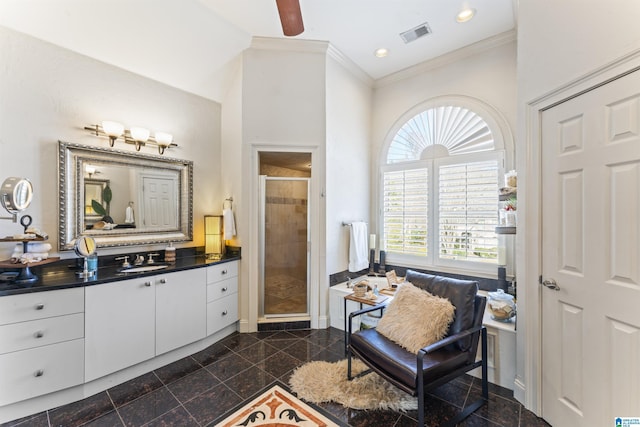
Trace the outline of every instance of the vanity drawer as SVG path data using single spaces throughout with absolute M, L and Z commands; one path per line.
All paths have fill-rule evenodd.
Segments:
M 84 336 L 84 313 L 78 313 L 76 314 L 68 315 L 17 323 L 0 326 L 0 354 L 23 350 L 48 345 L 80 338 Z
M 232 277 L 236 277 L 238 274 L 238 261 L 233 261 L 207 267 L 207 284 L 211 283 L 228 278 Z
M 232 324 L 238 320 L 238 299 L 237 294 L 233 294 L 214 301 L 207 304 L 207 335 L 210 335 L 227 326 Z
M 211 302 L 231 294 L 236 294 L 238 290 L 238 282 L 237 277 L 230 278 L 213 283 L 207 284 L 207 302 Z
M 84 287 L 52 291 L 48 291 L 10 296 L 0 297 L 0 325 L 27 321 L 75 313 L 80 313 L 84 312 Z
M 0 387 L 0 406 L 24 400 L 80 384 L 84 381 L 84 339 L 79 339 L 65 342 L 7 354 L 0 356 L 0 378 L 2 378 L 2 387 Z

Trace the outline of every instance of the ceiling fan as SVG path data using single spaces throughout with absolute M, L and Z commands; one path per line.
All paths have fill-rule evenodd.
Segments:
M 276 0 L 276 2 L 283 30 L 284 36 L 295 36 L 301 34 L 304 30 L 299 0 Z

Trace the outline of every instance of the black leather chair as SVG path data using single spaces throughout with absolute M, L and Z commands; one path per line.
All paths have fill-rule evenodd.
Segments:
M 488 401 L 487 362 L 487 332 L 482 322 L 487 298 L 477 295 L 477 282 L 449 278 L 421 273 L 408 270 L 406 280 L 434 295 L 446 298 L 456 307 L 453 321 L 445 338 L 420 350 L 417 354 L 412 353 L 377 332 L 375 328 L 351 332 L 352 318 L 371 311 L 380 310 L 379 306 L 369 307 L 349 314 L 348 379 L 352 380 L 351 361 L 355 355 L 370 368 L 357 376 L 373 371 L 404 391 L 418 397 L 418 425 L 423 427 L 425 414 L 425 393 L 460 376 L 473 369 L 481 366 L 482 378 L 482 391 L 481 398 L 468 405 L 452 419 L 442 425 L 453 426 L 468 416 Z M 481 339 L 482 355 L 480 360 L 476 360 L 478 344 Z

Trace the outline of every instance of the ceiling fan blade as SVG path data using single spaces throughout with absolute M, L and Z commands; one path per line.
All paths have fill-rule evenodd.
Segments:
M 295 36 L 301 34 L 304 30 L 299 0 L 276 0 L 278 10 L 283 30 L 284 36 Z

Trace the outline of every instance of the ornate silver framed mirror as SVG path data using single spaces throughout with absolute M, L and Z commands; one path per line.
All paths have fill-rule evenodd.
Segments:
M 59 175 L 59 250 L 74 250 L 76 236 L 90 236 L 94 239 L 97 247 L 111 247 L 189 241 L 193 238 L 193 215 L 192 196 L 193 162 L 189 161 L 114 149 L 75 144 L 59 141 Z

